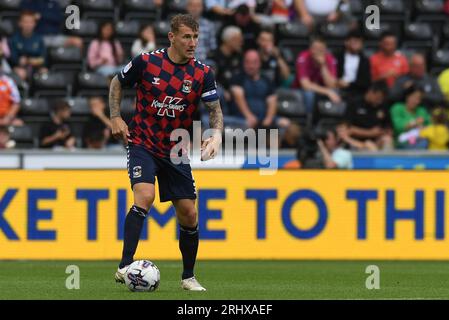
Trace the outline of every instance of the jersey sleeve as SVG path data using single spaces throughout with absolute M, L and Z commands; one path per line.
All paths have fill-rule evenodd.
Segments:
M 123 86 L 128 87 L 132 87 L 140 80 L 146 64 L 145 60 L 143 58 L 144 53 L 137 56 L 126 65 L 117 75 L 120 82 Z
M 217 88 L 215 80 L 215 77 L 212 70 L 210 68 L 209 71 L 204 75 L 204 79 L 203 88 L 201 95 L 201 98 L 203 102 L 209 102 L 214 101 L 219 99 L 217 92 Z

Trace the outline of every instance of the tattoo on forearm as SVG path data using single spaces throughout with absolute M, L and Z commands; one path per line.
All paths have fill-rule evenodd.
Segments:
M 114 77 L 111 82 L 110 85 L 109 98 L 110 118 L 119 117 L 121 116 L 120 111 L 120 106 L 122 95 L 122 90 L 121 85 L 117 77 Z
M 215 100 L 217 101 L 209 102 L 204 103 L 209 111 L 209 122 L 210 128 L 216 129 L 220 132 L 224 131 L 223 130 L 223 116 L 219 100 Z

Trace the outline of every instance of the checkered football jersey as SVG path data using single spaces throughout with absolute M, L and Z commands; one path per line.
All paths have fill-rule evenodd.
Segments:
M 177 64 L 171 61 L 165 48 L 149 53 L 143 53 L 128 63 L 117 76 L 123 87 L 131 87 L 136 85 L 136 109 L 132 120 L 129 125 L 130 138 L 132 144 L 144 146 L 147 150 L 158 156 L 166 158 L 170 157 L 170 151 L 177 142 L 169 140 L 172 131 L 179 128 L 188 130 L 192 128 L 194 114 L 198 107 L 200 100 L 207 102 L 218 100 L 214 75 L 211 68 L 194 59 L 184 64 Z

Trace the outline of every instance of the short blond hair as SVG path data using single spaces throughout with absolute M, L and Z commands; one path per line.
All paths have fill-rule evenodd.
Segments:
M 181 25 L 183 25 L 191 29 L 195 32 L 199 30 L 199 26 L 198 22 L 194 19 L 192 15 L 188 14 L 177 14 L 172 18 L 170 23 L 171 25 L 171 32 L 176 33 L 178 32 Z

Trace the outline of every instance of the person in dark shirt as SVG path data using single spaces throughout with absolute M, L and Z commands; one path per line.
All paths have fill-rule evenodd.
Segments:
M 370 62 L 363 52 L 363 38 L 361 33 L 357 31 L 352 31 L 345 39 L 345 51 L 337 55 L 336 54 L 337 64 L 338 86 L 343 95 L 348 96 L 358 95 L 362 96 L 369 87 L 371 83 Z
M 283 57 L 278 47 L 275 46 L 274 36 L 274 32 L 268 29 L 263 29 L 259 34 L 257 38 L 258 50 L 262 63 L 261 72 L 266 76 L 278 86 L 285 84 L 286 87 L 289 87 L 291 80 L 292 82 L 291 76 L 290 69 L 287 63 Z
M 46 148 L 61 147 L 70 149 L 75 147 L 75 137 L 71 134 L 71 130 L 69 125 L 67 122 L 71 115 L 70 107 L 68 103 L 62 100 L 57 100 L 52 107 L 51 117 L 51 121 L 44 124 L 41 128 L 39 138 L 41 148 Z
M 363 97 L 356 97 L 349 101 L 348 105 L 346 118 L 348 121 L 350 126 L 347 132 L 350 137 L 362 141 L 369 141 L 375 144 L 379 149 L 392 149 L 393 141 L 390 122 L 388 113 L 385 107 L 385 102 L 388 95 L 388 87 L 384 81 L 379 81 L 373 83 Z
M 99 149 L 105 146 L 108 141 L 111 137 L 111 130 L 110 132 L 111 123 L 109 119 L 105 113 L 106 109 L 106 105 L 104 99 L 100 97 L 93 97 L 89 99 L 89 105 L 91 113 L 88 120 L 84 126 L 83 131 L 83 141 L 84 147 L 90 148 L 94 148 Z M 102 143 L 100 140 L 100 135 L 102 138 Z M 97 147 L 92 147 L 93 144 Z
M 62 27 L 64 22 L 64 17 L 63 10 L 57 0 L 22 0 L 20 7 L 22 11 L 30 11 L 34 13 L 37 21 L 36 32 L 40 34 L 44 37 L 44 42 L 47 47 L 76 46 L 81 49 L 83 45 L 83 41 L 80 37 L 64 35 Z
M 260 127 L 287 127 L 290 123 L 289 119 L 276 117 L 277 101 L 277 96 L 274 90 L 274 84 L 260 73 L 261 61 L 258 52 L 252 48 L 245 53 L 244 58 L 243 73 L 235 76 L 232 82 L 231 90 L 237 110 L 234 112 L 241 120 L 245 122 L 247 127 L 251 128 Z
M 46 50 L 42 36 L 35 32 L 36 23 L 36 19 L 33 12 L 27 11 L 22 12 L 18 23 L 20 30 L 15 33 L 10 39 L 10 45 L 11 55 L 10 59 L 15 73 L 23 80 L 28 80 L 34 71 L 45 72 L 46 70 L 45 66 L 46 60 Z

